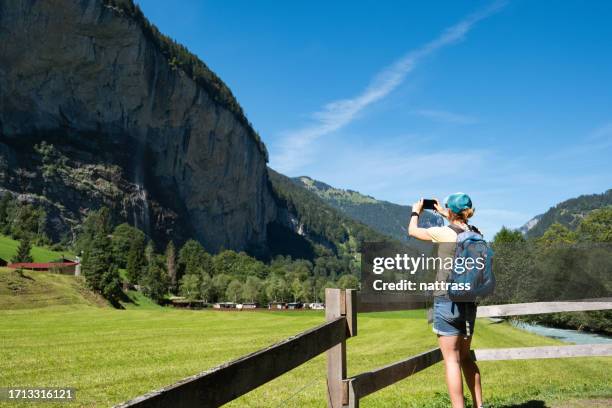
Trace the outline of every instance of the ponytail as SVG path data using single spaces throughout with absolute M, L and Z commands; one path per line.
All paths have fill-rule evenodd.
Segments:
M 454 220 L 458 220 L 463 222 L 467 224 L 468 223 L 468 219 L 472 217 L 474 214 L 474 209 L 472 208 L 466 208 L 458 213 L 454 213 L 454 212 L 449 210 L 450 219 L 454 221 Z

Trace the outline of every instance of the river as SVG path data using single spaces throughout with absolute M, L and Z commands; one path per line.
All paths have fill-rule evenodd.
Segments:
M 518 321 L 512 321 L 512 325 L 523 330 L 547 337 L 559 340 L 564 342 L 576 344 L 612 344 L 612 337 L 600 334 L 569 329 L 562 329 L 549 327 Z

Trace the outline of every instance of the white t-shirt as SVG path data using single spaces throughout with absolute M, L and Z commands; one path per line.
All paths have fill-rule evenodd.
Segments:
M 442 227 L 434 227 L 426 228 L 431 237 L 434 243 L 446 242 L 450 242 L 452 243 L 456 242 L 457 238 L 457 233 L 452 229 L 448 226 Z
M 443 245 L 438 245 L 438 250 L 437 255 L 444 260 L 448 258 L 454 258 L 457 236 L 458 234 L 448 226 L 444 226 L 442 227 L 433 227 L 427 228 L 427 230 L 432 239 L 432 243 L 440 243 Z M 447 282 L 450 275 L 451 270 L 441 267 L 436 274 L 436 281 Z M 433 296 L 446 296 L 446 291 L 439 290 L 433 292 Z

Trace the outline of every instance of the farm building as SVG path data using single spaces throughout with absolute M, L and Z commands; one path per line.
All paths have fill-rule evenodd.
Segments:
M 183 298 L 175 297 L 170 299 L 170 303 L 173 307 L 199 309 L 205 308 L 209 305 L 203 300 L 190 300 Z
M 57 273 L 61 274 L 70 275 L 75 275 L 77 271 L 77 267 L 80 266 L 79 262 L 63 259 L 55 262 L 43 263 L 12 263 L 7 265 L 8 268 L 17 269 L 22 269 L 36 271 Z
M 285 302 L 270 302 L 268 305 L 268 309 L 272 310 L 281 309 L 286 309 L 287 307 L 287 303 Z
M 325 305 L 322 303 L 311 303 L 307 305 L 310 309 L 317 310 L 323 310 L 325 309 Z
M 230 302 L 218 302 L 220 303 L 215 303 L 213 306 L 214 309 L 232 309 L 236 308 L 236 303 Z
M 292 302 L 287 304 L 287 308 L 293 310 L 298 309 L 302 309 L 304 305 L 300 302 Z
M 245 302 L 247 303 L 237 304 L 236 307 L 238 309 L 256 309 L 257 307 L 257 303 L 251 302 Z

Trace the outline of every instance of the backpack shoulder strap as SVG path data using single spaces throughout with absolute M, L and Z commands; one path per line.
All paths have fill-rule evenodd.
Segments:
M 453 224 L 449 224 L 448 227 L 452 230 L 458 235 L 464 232 L 465 232 L 462 228 L 457 226 Z
M 472 225 L 468 225 L 468 226 L 470 230 L 471 231 L 476 233 L 482 236 L 483 235 L 478 228 Z

